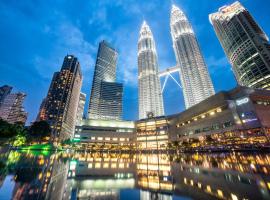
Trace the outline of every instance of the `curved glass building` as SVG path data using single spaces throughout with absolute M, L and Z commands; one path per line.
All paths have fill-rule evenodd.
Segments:
M 236 78 L 239 84 L 244 86 L 262 89 L 270 89 L 270 48 L 269 39 L 253 18 L 249 12 L 242 6 L 240 2 L 236 2 L 228 6 L 221 7 L 218 12 L 214 13 L 209 16 L 210 21 L 213 26 L 217 36 L 232 66 Z
M 172 6 L 170 22 L 171 34 L 173 42 L 173 46 L 177 61 L 177 63 L 180 68 L 180 77 L 183 89 L 184 98 L 186 109 L 202 101 L 215 93 L 212 82 L 209 75 L 206 65 L 200 50 L 198 42 L 191 25 L 183 11 L 174 5 Z
M 158 67 L 157 54 L 154 39 L 150 28 L 145 21 L 144 21 L 141 27 L 139 39 L 138 44 L 138 76 L 139 98 L 139 119 L 144 119 L 151 116 L 151 117 L 156 116 L 160 116 L 164 115 L 163 99 L 162 96 L 160 82 L 158 74 Z

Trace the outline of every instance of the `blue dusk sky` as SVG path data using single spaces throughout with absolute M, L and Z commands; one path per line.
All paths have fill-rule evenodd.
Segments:
M 151 28 L 156 42 L 160 70 L 176 65 L 176 61 L 172 46 L 169 23 L 171 6 L 172 2 L 178 6 L 185 12 L 193 27 L 209 70 L 216 92 L 230 89 L 236 86 L 236 82 L 232 73 L 231 68 L 209 21 L 208 14 L 218 11 L 218 7 L 235 2 L 231 0 L 176 0 L 172 1 L 158 0 L 149 1 L 141 0 L 46 0 L 25 0 L 21 1 L 13 0 L 0 0 L 0 9 L 0 85 L 8 84 L 14 87 L 16 91 L 26 92 L 25 110 L 29 113 L 28 122 L 34 121 L 42 99 L 46 96 L 53 73 L 60 69 L 65 55 L 74 54 L 80 61 L 83 74 L 83 84 L 82 91 L 87 94 L 89 100 L 96 55 L 99 42 L 104 39 L 108 41 L 118 50 L 119 54 L 117 69 L 117 81 L 124 83 L 124 119 L 137 119 L 138 115 L 137 74 L 137 43 L 139 30 L 143 20 L 147 21 Z M 242 4 L 248 9 L 265 32 L 270 36 L 270 16 L 269 12 L 270 0 L 241 0 Z M 184 108 L 182 90 L 169 78 L 163 95 L 166 115 L 181 112 Z M 174 77 L 179 81 L 179 76 L 175 73 Z M 88 100 L 85 108 L 88 109 Z

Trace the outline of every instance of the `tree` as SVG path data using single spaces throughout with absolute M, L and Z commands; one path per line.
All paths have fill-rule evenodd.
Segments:
M 30 135 L 34 138 L 38 138 L 39 142 L 41 138 L 49 137 L 51 134 L 51 129 L 49 124 L 45 121 L 36 121 L 38 122 L 34 122 L 31 126 L 29 130 Z

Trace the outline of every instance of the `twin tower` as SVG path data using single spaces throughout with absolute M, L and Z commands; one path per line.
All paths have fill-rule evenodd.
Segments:
M 184 98 L 186 109 L 202 101 L 215 93 L 206 65 L 200 50 L 199 45 L 192 27 L 183 11 L 174 5 L 173 4 L 171 12 L 170 21 L 171 34 L 173 42 L 173 46 L 177 62 L 177 66 L 179 69 L 181 82 L 183 89 Z M 139 98 L 139 119 L 142 119 L 154 116 L 160 116 L 164 115 L 164 110 L 163 101 L 160 82 L 159 78 L 158 59 L 154 38 L 150 28 L 146 22 L 144 21 L 141 28 L 138 44 L 138 76 Z

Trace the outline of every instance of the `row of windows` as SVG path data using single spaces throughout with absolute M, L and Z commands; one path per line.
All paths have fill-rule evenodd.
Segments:
M 223 112 L 221 111 L 225 109 L 226 108 L 217 108 L 212 110 L 211 110 L 205 113 L 198 115 L 187 121 L 180 123 L 179 123 L 175 126 L 178 128 L 186 125 L 199 120 L 199 119 L 203 119 L 207 117 L 215 115 L 217 113 Z
M 179 139 L 180 137 L 194 134 L 197 134 L 210 131 L 215 130 L 217 130 L 230 127 L 234 125 L 234 123 L 230 121 L 228 121 L 222 124 L 214 124 L 210 127 L 205 127 L 201 129 L 196 129 L 194 132 L 192 131 L 182 134 L 178 134 Z
M 122 138 L 112 137 L 114 138 L 108 137 L 90 137 L 84 136 L 80 138 L 83 139 L 88 139 L 92 140 L 105 141 L 129 141 L 129 138 Z

